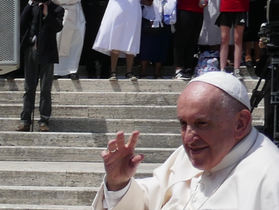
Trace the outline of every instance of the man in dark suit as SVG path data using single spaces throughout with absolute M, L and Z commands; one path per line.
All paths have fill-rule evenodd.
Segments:
M 21 114 L 21 124 L 18 126 L 17 131 L 30 131 L 31 119 L 31 115 L 34 109 L 36 88 L 40 78 L 40 108 L 39 106 L 40 116 L 39 127 L 40 131 L 48 131 L 49 129 L 48 124 L 51 113 L 51 92 L 53 77 L 53 64 L 58 62 L 58 54 L 56 38 L 56 33 L 62 30 L 63 24 L 62 24 L 64 13 L 64 9 L 49 0 L 30 0 L 24 9 L 21 15 L 21 24 L 20 22 L 21 31 L 24 36 L 22 40 L 22 48 L 24 55 L 24 60 L 25 92 L 23 99 L 23 110 Z

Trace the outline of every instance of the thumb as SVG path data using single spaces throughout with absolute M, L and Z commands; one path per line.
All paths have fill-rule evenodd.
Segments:
M 140 154 L 136 155 L 131 158 L 130 163 L 132 167 L 136 167 L 143 161 L 144 157 L 144 155 L 143 154 Z

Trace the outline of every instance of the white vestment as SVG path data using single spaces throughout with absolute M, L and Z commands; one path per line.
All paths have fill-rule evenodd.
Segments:
M 121 52 L 120 57 L 125 57 L 125 54 L 131 54 L 135 55 L 139 53 L 140 41 L 142 12 L 141 11 L 140 0 L 109 0 L 106 10 L 104 15 L 97 35 L 93 47 L 93 49 L 100 52 L 105 54 L 110 55 L 111 50 L 118 50 Z
M 202 209 L 203 210 L 272 210 L 279 209 L 279 149 L 266 137 L 253 128 L 249 135 L 235 146 L 223 159 L 219 164 L 209 171 L 202 171 L 193 167 L 185 152 L 183 146 L 179 147 L 167 160 L 164 164 L 155 170 L 153 177 L 141 179 L 132 179 L 127 190 L 119 200 L 113 210 L 182 210 Z M 103 210 L 103 203 L 110 199 L 104 197 L 104 183 L 103 183 L 92 204 L 92 209 L 97 210 Z
M 59 63 L 54 65 L 54 75 L 64 76 L 70 74 L 77 72 L 82 51 L 85 32 L 85 19 L 82 8 L 80 0 L 53 0 L 53 2 L 63 7 L 65 11 L 63 22 L 63 27 L 62 31 L 57 34 L 57 38 L 59 57 Z

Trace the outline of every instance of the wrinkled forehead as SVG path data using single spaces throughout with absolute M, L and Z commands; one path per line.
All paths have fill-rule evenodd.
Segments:
M 218 96 L 219 94 L 224 92 L 224 91 L 214 85 L 199 81 L 196 81 L 189 83 L 185 88 L 180 95 L 180 97 L 185 98 L 199 98 L 203 97 L 207 98 L 213 96 Z
M 218 88 L 210 84 L 205 83 L 197 81 L 198 82 L 193 82 L 187 86 L 179 96 L 177 105 L 178 107 L 187 105 L 192 104 L 203 105 L 207 106 L 212 105 L 217 104 L 220 102 L 221 96 L 226 93 L 225 92 Z

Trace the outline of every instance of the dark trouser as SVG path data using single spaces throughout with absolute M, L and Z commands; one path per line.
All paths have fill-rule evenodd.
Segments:
M 25 77 L 25 81 L 24 85 L 25 91 L 23 98 L 23 110 L 21 114 L 21 120 L 26 124 L 31 124 L 31 115 L 34 108 L 35 100 L 36 88 L 38 84 L 38 80 L 40 79 L 40 104 L 39 108 L 40 114 L 40 121 L 48 123 L 51 113 L 51 92 L 53 77 L 53 64 L 39 64 L 37 54 L 33 47 L 28 47 L 25 52 L 25 63 L 24 67 Z
M 182 10 L 178 10 L 177 17 L 177 21 L 175 25 L 176 30 L 175 34 L 174 45 L 174 63 L 176 67 L 181 67 L 185 69 L 190 68 L 191 73 L 193 73 L 193 65 L 194 61 L 193 56 L 197 49 L 197 45 L 201 29 L 203 22 L 203 14 L 201 13 L 186 11 Z

